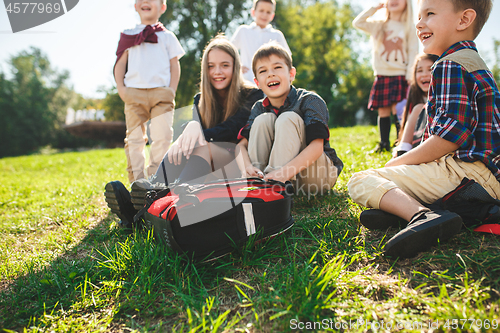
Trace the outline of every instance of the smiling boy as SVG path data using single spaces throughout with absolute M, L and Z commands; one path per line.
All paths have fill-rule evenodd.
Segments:
M 418 147 L 401 156 L 390 161 L 381 169 L 363 171 L 353 175 L 348 184 L 350 195 L 356 203 L 377 209 L 363 212 L 360 217 L 361 224 L 377 229 L 392 223 L 397 226 L 399 216 L 408 225 L 388 241 L 384 250 L 387 255 L 394 257 L 411 257 L 442 241 L 449 239 L 461 230 L 462 220 L 459 215 L 446 211 L 430 211 L 422 203 L 431 204 L 456 188 L 465 177 L 475 180 L 493 197 L 500 198 L 500 95 L 492 74 L 478 54 L 474 41 L 487 20 L 492 8 L 492 0 L 419 0 L 419 18 L 416 28 L 425 53 L 440 55 L 433 67 L 429 97 L 426 107 L 428 119 L 423 141 Z
M 147 140 L 145 123 L 150 119 L 150 144 L 151 148 L 147 170 L 148 176 L 155 173 L 172 140 L 173 132 L 172 128 L 174 109 L 174 99 L 180 76 L 180 67 L 179 60 L 185 53 L 175 35 L 158 22 L 159 18 L 166 10 L 166 0 L 136 0 L 134 7 L 140 17 L 141 23 L 132 29 L 125 30 L 121 35 L 117 51 L 117 59 L 114 70 L 114 74 L 118 92 L 125 105 L 126 128 L 125 149 L 129 182 L 144 178 L 145 157 L 144 152 Z
M 323 194 L 333 187 L 343 166 L 334 149 L 329 146 L 328 109 L 322 98 L 316 94 L 303 89 L 297 89 L 291 85 L 297 71 L 292 65 L 292 60 L 288 52 L 276 42 L 270 42 L 258 49 L 252 61 L 252 67 L 256 78 L 255 82 L 267 97 L 253 105 L 248 124 L 240 131 L 240 137 L 238 163 L 244 177 L 260 177 L 266 180 L 272 179 L 280 181 L 296 180 L 296 192 L 306 194 Z
M 254 76 L 251 67 L 253 56 L 259 47 L 268 42 L 272 41 L 276 41 L 282 46 L 291 54 L 289 47 L 282 32 L 273 28 L 270 24 L 275 15 L 276 0 L 254 0 L 250 15 L 254 18 L 254 22 L 250 25 L 241 25 L 232 36 L 231 41 L 240 52 L 242 64 L 242 72 L 245 79 L 253 84 Z

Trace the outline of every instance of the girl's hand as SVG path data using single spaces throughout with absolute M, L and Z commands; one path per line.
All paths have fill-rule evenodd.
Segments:
M 183 154 L 188 160 L 194 149 L 197 144 L 200 146 L 206 145 L 206 143 L 202 129 L 200 124 L 196 121 L 191 121 L 185 128 L 183 132 L 177 141 L 180 149 L 182 149 Z
M 201 126 L 198 122 L 194 121 L 190 121 L 185 128 L 183 132 L 174 143 L 171 147 L 168 152 L 168 158 L 170 163 L 174 163 L 175 165 L 179 165 L 182 160 L 182 155 L 189 159 L 196 145 L 202 146 L 207 144 L 205 140 Z
M 379 10 L 385 7 L 386 7 L 386 3 L 380 3 L 376 6 L 373 7 L 378 10 Z
M 177 165 L 181 164 L 182 160 L 182 151 L 179 147 L 179 138 L 180 140 L 182 135 L 173 143 L 167 152 L 167 155 L 168 159 L 171 164 Z

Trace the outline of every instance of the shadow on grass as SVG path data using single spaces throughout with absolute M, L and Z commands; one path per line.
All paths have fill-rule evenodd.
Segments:
M 94 225 L 80 242 L 45 265 L 41 265 L 35 261 L 26 264 L 25 274 L 12 281 L 3 290 L 0 296 L 0 328 L 19 330 L 26 328 L 70 330 L 88 330 L 99 329 L 120 330 L 124 327 L 139 329 L 170 329 L 177 323 L 183 331 L 183 322 L 203 321 L 205 316 L 210 315 L 217 321 L 221 312 L 237 309 L 241 299 L 234 286 L 234 281 L 248 281 L 254 278 L 254 273 L 268 269 L 270 265 L 281 261 L 289 255 L 290 248 L 287 239 L 291 233 L 286 233 L 270 239 L 258 242 L 251 240 L 246 245 L 219 259 L 208 263 L 191 263 L 183 257 L 172 252 L 162 243 L 156 242 L 146 230 L 133 233 L 115 227 L 116 216 L 109 214 Z M 191 308 L 191 314 L 185 312 Z
M 451 317 L 458 300 L 481 311 L 493 302 L 498 302 L 500 281 L 500 254 L 498 237 L 465 231 L 446 244 L 442 244 L 412 259 L 392 261 L 381 256 L 383 244 L 397 231 L 375 232 L 361 228 L 357 221 L 360 209 L 350 201 L 346 193 L 337 193 L 333 195 L 317 198 L 296 197 L 293 209 L 295 224 L 288 232 L 271 239 L 260 242 L 251 241 L 225 257 L 206 263 L 191 263 L 154 240 L 147 232 L 128 233 L 114 226 L 115 216 L 108 215 L 97 222 L 79 243 L 42 267 L 35 261 L 27 264 L 26 273 L 13 281 L 2 291 L 0 303 L 1 328 L 65 331 L 119 331 L 128 330 L 151 331 L 210 331 L 254 328 L 258 331 L 287 331 L 292 319 L 309 321 L 334 317 L 340 320 L 363 318 L 371 319 L 378 306 L 386 307 L 386 314 L 378 313 L 379 319 L 394 315 L 393 311 L 429 318 Z M 498 305 L 490 308 L 498 312 Z
M 98 251 L 110 246 L 114 246 L 123 239 L 123 235 L 115 229 L 110 229 L 111 219 L 107 217 L 97 222 L 87 233 L 85 237 L 76 245 L 48 263 L 38 262 L 37 258 L 23 264 L 26 273 L 12 281 L 4 288 L 1 294 L 0 304 L 2 328 L 17 329 L 40 324 L 39 320 L 45 316 L 56 313 L 65 314 L 72 312 L 82 293 L 82 287 L 95 270 L 97 263 L 93 257 Z

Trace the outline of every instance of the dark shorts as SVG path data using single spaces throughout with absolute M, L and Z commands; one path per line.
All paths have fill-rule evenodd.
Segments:
M 401 101 L 406 98 L 407 94 L 408 86 L 405 76 L 376 76 L 375 80 L 372 87 L 369 98 L 368 109 L 374 110 L 383 107 L 388 107 Z

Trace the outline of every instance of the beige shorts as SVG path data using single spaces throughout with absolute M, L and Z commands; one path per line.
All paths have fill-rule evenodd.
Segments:
M 500 184 L 491 171 L 480 160 L 473 163 L 464 162 L 450 154 L 433 162 L 416 165 L 406 165 L 376 169 L 371 169 L 355 173 L 348 182 L 349 193 L 353 201 L 365 207 L 379 209 L 379 205 L 382 198 L 390 189 L 399 188 L 412 197 L 420 202 L 429 204 L 434 202 L 456 188 L 461 182 L 463 178 L 473 179 L 485 188 L 490 195 L 495 198 L 500 198 Z

